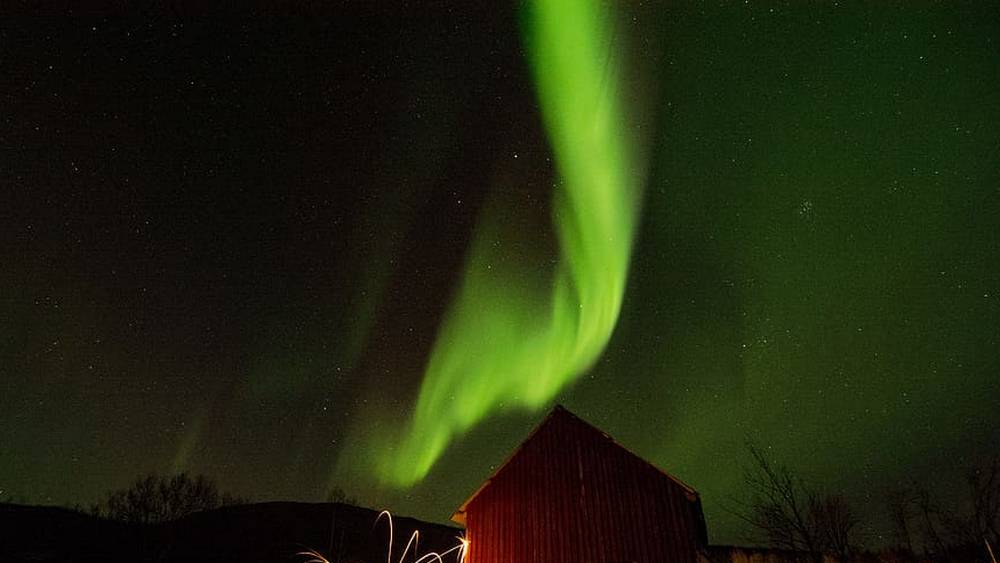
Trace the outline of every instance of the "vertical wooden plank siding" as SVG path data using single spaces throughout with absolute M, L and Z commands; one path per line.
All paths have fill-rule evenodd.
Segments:
M 690 563 L 696 561 L 697 549 L 705 542 L 704 521 L 696 494 L 617 444 L 604 434 L 568 413 L 557 410 L 492 479 L 467 505 L 465 510 L 466 536 L 470 542 L 468 563 Z

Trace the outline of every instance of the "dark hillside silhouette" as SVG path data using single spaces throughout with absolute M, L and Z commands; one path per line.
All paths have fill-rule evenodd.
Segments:
M 142 561 L 239 563 L 305 561 L 295 554 L 310 548 L 320 552 L 332 562 L 353 563 L 385 561 L 388 532 L 384 519 L 376 525 L 377 511 L 338 503 L 318 503 L 270 502 L 226 507 L 196 513 L 172 522 L 142 525 L 112 521 L 65 509 L 4 504 L 0 506 L 0 562 L 137 562 Z M 445 550 L 457 544 L 459 529 L 403 517 L 395 517 L 397 553 L 415 528 L 420 530 L 420 551 Z

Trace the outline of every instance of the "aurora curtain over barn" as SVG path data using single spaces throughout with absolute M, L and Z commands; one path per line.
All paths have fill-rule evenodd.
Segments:
M 567 5 L 554 0 L 518 6 L 468 1 L 388 9 L 378 5 L 273 7 L 252 11 L 160 9 L 11 15 L 0 23 L 5 44 L 0 214 L 0 500 L 85 506 L 147 471 L 205 473 L 227 490 L 265 500 L 322 500 L 337 486 L 364 504 L 441 522 L 518 445 L 553 401 L 568 408 L 701 492 L 712 542 L 738 542 L 741 530 L 725 503 L 741 494 L 744 442 L 751 439 L 773 458 L 871 512 L 871 538 L 884 532 L 883 492 L 915 481 L 958 503 L 965 471 L 1000 443 L 1000 230 L 1000 167 L 1000 33 L 991 4 L 601 3 L 554 18 Z
M 630 129 L 623 113 L 619 78 L 621 61 L 615 52 L 612 14 L 595 2 L 541 0 L 525 6 L 524 33 L 543 117 L 556 161 L 552 216 L 557 235 L 560 256 L 549 276 L 535 276 L 520 263 L 521 257 L 507 250 L 514 225 L 504 223 L 488 205 L 477 227 L 456 297 L 439 332 L 403 443 L 383 460 L 381 471 L 388 480 L 408 486 L 425 476 L 451 440 L 498 411 L 517 407 L 534 413 L 551 403 L 559 391 L 593 365 L 609 339 L 621 307 L 641 193 L 639 173 L 630 148 Z M 505 197 L 503 185 L 494 187 L 497 199 Z

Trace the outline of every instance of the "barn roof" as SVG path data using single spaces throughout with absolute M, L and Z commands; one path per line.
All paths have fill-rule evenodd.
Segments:
M 545 418 L 528 436 L 484 482 L 471 496 L 464 501 L 451 517 L 451 521 L 465 525 L 465 513 L 468 506 L 480 493 L 484 491 L 499 474 L 503 472 L 510 462 L 518 456 L 521 451 L 541 433 L 557 424 L 570 424 L 581 430 L 595 439 L 607 441 L 633 458 L 650 467 L 681 488 L 691 501 L 698 500 L 698 494 L 693 488 L 639 456 L 617 442 L 606 433 L 580 418 L 561 405 L 556 405 Z

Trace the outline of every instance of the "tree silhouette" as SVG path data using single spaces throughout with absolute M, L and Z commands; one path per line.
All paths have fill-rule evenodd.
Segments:
M 996 545 L 1000 540 L 1000 458 L 994 458 L 984 465 L 973 469 L 968 472 L 966 477 L 971 504 L 971 510 L 967 517 L 962 520 L 960 529 L 966 532 L 965 540 L 972 544 L 979 544 L 985 541 L 992 545 Z
M 989 552 L 1000 539 L 1000 460 L 995 458 L 984 464 L 974 467 L 966 473 L 967 495 L 960 495 L 957 502 L 943 502 L 925 488 L 914 484 L 909 487 L 890 492 L 887 496 L 886 503 L 900 543 L 913 553 L 919 552 L 925 559 L 937 561 L 966 560 L 991 561 L 993 557 Z
M 918 499 L 917 495 L 912 489 L 903 488 L 889 491 L 885 497 L 885 502 L 895 533 L 897 543 L 911 554 L 916 552 L 912 535 L 914 530 L 911 521 L 914 516 Z
M 802 553 L 818 563 L 822 561 L 824 553 L 835 553 L 843 562 L 849 558 L 859 520 L 844 497 L 837 495 L 822 495 L 784 466 L 773 465 L 754 444 L 747 444 L 753 464 L 744 471 L 744 478 L 750 497 L 743 510 L 737 511 L 737 516 L 746 522 L 765 543 L 774 548 Z
M 110 519 L 133 523 L 148 524 L 174 520 L 192 513 L 216 508 L 227 505 L 244 504 L 246 500 L 226 493 L 221 493 L 215 483 L 201 474 L 193 478 L 184 473 L 168 477 L 151 474 L 138 479 L 129 488 L 109 492 L 105 500 L 91 510 L 97 515 Z
M 359 504 L 356 498 L 348 495 L 341 487 L 334 487 L 329 490 L 326 496 L 326 502 L 333 503 L 340 503 L 354 505 Z

